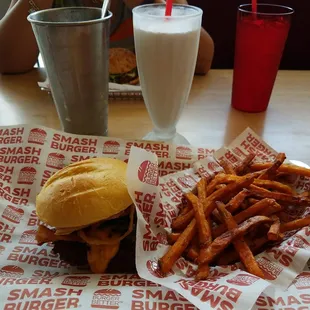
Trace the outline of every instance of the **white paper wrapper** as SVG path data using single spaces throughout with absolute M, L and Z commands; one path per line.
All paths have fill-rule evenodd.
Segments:
M 76 136 L 46 128 L 27 125 L 0 128 L 0 309 L 30 310 L 35 309 L 157 309 L 189 310 L 197 308 L 192 303 L 203 309 L 249 309 L 256 303 L 255 309 L 295 309 L 304 310 L 310 304 L 305 292 L 310 278 L 309 272 L 301 275 L 297 285 L 291 285 L 287 291 L 269 289 L 260 295 L 270 283 L 248 275 L 246 272 L 238 270 L 236 266 L 213 269 L 211 279 L 202 283 L 196 283 L 183 275 L 191 276 L 195 267 L 184 260 L 180 260 L 169 278 L 161 278 L 157 268 L 157 260 L 167 249 L 164 231 L 169 228 L 172 219 L 177 213 L 177 207 L 184 191 L 191 189 L 203 174 L 211 174 L 220 169 L 213 157 L 214 149 L 178 146 L 142 141 L 126 140 L 102 137 Z M 139 213 L 137 260 L 140 275 L 146 279 L 142 279 L 137 275 L 93 275 L 83 268 L 73 268 L 60 261 L 57 255 L 53 254 L 49 245 L 37 247 L 34 238 L 38 223 L 35 211 L 35 196 L 50 176 L 67 164 L 92 157 L 114 157 L 127 161 L 132 145 L 150 151 L 144 152 L 136 148 L 132 149 L 129 170 L 135 172 L 129 175 L 131 192 L 135 197 Z M 307 227 L 280 247 L 277 253 L 281 253 L 276 262 L 281 268 L 284 255 L 294 258 L 274 282 L 278 287 L 287 288 L 302 269 L 309 255 L 309 232 Z M 304 189 L 310 186 L 309 179 L 295 180 L 297 188 Z M 299 305 L 288 297 L 295 295 L 295 286 L 297 291 Z M 262 255 L 272 261 L 275 253 L 271 252 Z M 272 157 L 275 152 L 269 154 L 261 150 L 262 153 Z M 245 139 L 254 132 L 245 133 Z M 172 290 L 159 285 L 172 286 Z M 182 292 L 183 297 L 176 292 Z

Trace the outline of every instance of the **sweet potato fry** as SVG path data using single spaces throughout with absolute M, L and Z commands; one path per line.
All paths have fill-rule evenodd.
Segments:
M 260 200 L 253 198 L 249 198 L 248 201 L 250 205 L 252 205 L 258 202 Z
M 208 196 L 212 194 L 216 189 L 218 186 L 219 185 L 220 185 L 226 180 L 227 183 L 226 177 L 227 179 L 227 175 L 223 173 L 218 173 L 214 178 L 206 187 L 206 196 Z M 232 180 L 231 182 L 233 182 Z
M 248 167 L 255 157 L 256 155 L 253 153 L 251 153 L 247 155 L 243 160 L 235 169 L 237 175 L 242 175 Z
M 283 164 L 278 168 L 278 172 L 288 173 L 289 174 L 293 174 L 310 177 L 310 169 L 294 165 L 290 164 Z M 250 165 L 250 169 L 253 171 L 259 171 L 261 170 L 270 168 L 272 165 L 272 163 L 255 163 Z
M 290 231 L 300 229 L 306 226 L 310 225 L 310 216 L 307 216 L 307 217 L 299 219 L 289 222 L 285 223 L 280 225 L 280 229 L 281 233 L 283 233 L 287 231 Z
M 249 247 L 245 241 L 243 237 L 240 237 L 231 242 L 233 243 L 235 249 L 238 253 L 240 257 L 241 261 L 244 265 L 247 271 L 254 275 L 258 276 L 259 277 L 264 278 L 264 275 L 260 268 L 255 260 L 254 256 Z M 230 212 L 227 211 L 224 204 L 220 202 L 217 202 L 217 208 L 219 211 L 229 231 L 230 230 L 237 228 L 238 226 Z
M 227 211 L 231 213 L 235 212 L 240 206 L 244 200 L 250 193 L 250 191 L 246 189 L 244 189 L 240 192 L 230 200 L 226 206 Z
M 189 245 L 185 251 L 185 256 L 189 259 L 195 263 L 196 263 L 197 260 L 199 255 L 199 239 L 196 231 L 196 235 L 193 238 Z
M 189 223 L 190 223 L 194 216 L 194 211 L 193 209 L 191 210 L 185 214 L 181 214 L 176 218 L 173 221 L 171 225 L 171 229 L 179 231 L 185 229 Z M 198 201 L 198 196 L 197 199 Z
M 216 190 L 220 189 L 226 186 L 226 184 L 220 184 L 216 186 L 215 189 Z
M 208 197 L 203 201 L 205 216 L 209 217 L 215 208 L 215 201 L 220 201 L 225 198 L 229 199 L 232 197 L 243 188 L 248 188 L 253 182 L 255 178 L 251 175 L 247 175 L 249 176 L 242 177 L 237 181 L 229 184 L 225 187 L 217 190 Z M 191 211 L 174 219 L 171 226 L 175 230 L 180 230 L 185 228 L 190 222 L 194 216 L 194 212 L 192 209 Z
M 250 205 L 247 200 L 246 200 L 242 202 L 240 206 L 241 209 L 243 210 L 247 209 Z
M 236 173 L 233 166 L 232 165 L 232 164 L 227 161 L 223 160 L 222 159 L 219 163 L 220 165 L 224 170 L 226 174 L 229 174 L 236 175 Z
M 232 249 L 222 254 L 224 255 L 219 256 L 216 261 L 217 265 L 229 265 L 237 261 L 239 257 L 239 254 L 233 249 Z M 265 236 L 252 240 L 248 239 L 250 238 L 245 238 L 245 239 L 251 250 L 253 254 L 257 253 L 257 251 L 261 249 L 269 240 L 268 240 L 267 236 Z
M 232 213 L 234 212 L 240 207 L 244 200 L 250 193 L 251 192 L 246 189 L 244 189 L 240 192 L 229 201 L 226 205 L 227 212 L 228 211 Z M 216 219 L 218 223 L 222 223 L 222 218 L 219 214 L 218 210 L 216 208 L 212 213 L 213 215 Z
M 167 235 L 167 240 L 169 245 L 171 245 L 175 243 L 178 239 L 180 235 L 180 233 L 171 233 Z
M 220 215 L 217 209 L 214 209 L 212 213 L 213 218 L 214 222 L 218 223 L 219 224 L 223 223 L 222 217 Z
M 260 224 L 269 223 L 273 221 L 269 218 L 264 216 L 255 216 L 245 221 L 236 228 L 226 232 L 215 239 L 208 248 L 201 249 L 198 261 L 200 264 L 204 264 L 209 263 L 220 253 L 234 240 L 242 236 L 250 229 Z
M 289 186 L 279 182 L 270 180 L 265 180 L 256 178 L 253 182 L 253 185 L 263 188 L 276 190 L 279 192 L 290 194 L 292 194 L 294 193 L 291 187 L 289 187 Z M 224 182 L 228 180 L 239 180 L 240 178 L 240 176 L 234 176 L 230 175 L 225 178 L 223 178 L 222 182 Z
M 276 192 L 272 192 L 252 184 L 252 185 L 248 186 L 252 194 L 257 197 L 264 198 L 269 198 L 274 199 L 280 202 L 289 203 L 293 205 L 303 206 L 306 205 L 310 205 L 310 199 L 306 197 L 302 197 L 297 195 L 293 195 L 282 193 Z
M 277 241 L 279 237 L 280 229 L 280 221 L 278 217 L 274 215 L 271 218 L 273 221 L 272 225 L 271 225 L 267 235 L 268 239 L 269 240 L 273 241 Z
M 196 232 L 196 221 L 194 218 L 191 222 L 183 232 L 178 239 L 171 247 L 165 255 L 160 259 L 159 260 L 159 265 L 163 273 L 168 273 L 172 268 L 174 264 L 180 257 L 185 250 L 186 249 L 193 238 Z
M 238 224 L 260 213 L 265 209 L 271 206 L 275 203 L 275 200 L 266 198 L 262 200 L 234 216 L 234 219 L 236 222 Z M 227 225 L 223 224 L 212 230 L 212 236 L 217 237 L 224 233 L 227 229 Z
M 255 179 L 253 183 L 255 185 L 262 188 L 275 190 L 279 192 L 285 193 L 293 195 L 294 193 L 294 192 L 291 187 L 282 183 L 275 181 L 267 180 Z
M 206 199 L 206 185 L 207 187 L 206 179 L 204 178 L 202 178 L 197 184 L 198 197 L 201 201 L 202 200 Z
M 194 202 L 192 202 L 192 203 L 195 215 L 199 237 L 199 247 L 201 248 L 209 246 L 212 241 L 211 230 L 209 223 L 206 218 L 204 213 L 203 206 L 201 202 L 201 201 L 191 197 L 192 196 L 196 197 L 191 193 L 187 193 L 187 198 Z
M 190 205 L 188 205 L 184 207 L 181 211 L 179 215 L 183 215 L 188 213 L 188 212 L 192 210 L 192 206 Z
M 199 254 L 198 247 L 197 248 L 193 246 L 189 247 L 189 248 L 186 254 L 187 257 L 194 262 L 196 262 L 198 258 Z
M 272 165 L 263 173 L 257 178 L 262 179 L 267 179 L 271 180 L 275 178 L 277 174 L 277 172 L 279 168 L 282 164 L 286 158 L 285 154 L 283 153 L 279 153 L 276 157 L 276 158 Z
M 197 281 L 201 281 L 207 279 L 207 276 L 208 278 L 210 272 L 210 268 L 208 264 L 200 264 L 198 267 L 197 273 L 195 277 L 196 282 Z
M 281 211 L 283 209 L 281 205 L 276 202 L 275 202 L 269 207 L 264 209 L 261 213 L 261 215 L 268 216 L 273 215 L 271 214 L 277 213 Z

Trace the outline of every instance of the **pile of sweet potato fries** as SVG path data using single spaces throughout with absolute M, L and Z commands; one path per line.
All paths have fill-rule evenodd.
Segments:
M 306 208 L 310 206 L 310 192 L 296 194 L 292 188 L 285 182 L 291 175 L 300 175 L 310 177 L 310 169 L 283 163 L 286 157 L 284 153 L 279 153 L 274 162 L 260 163 L 252 163 L 255 155 L 250 153 L 238 166 L 234 167 L 226 161 L 219 162 L 225 173 L 217 174 L 214 178 L 209 180 L 202 178 L 197 184 L 197 191 L 186 193 L 184 206 L 177 218 L 172 222 L 172 232 L 168 237 L 168 241 L 172 245 L 167 252 L 158 262 L 163 273 L 168 273 L 172 268 L 174 264 L 182 255 L 198 265 L 196 280 L 202 280 L 207 279 L 211 265 L 228 265 L 240 260 L 249 273 L 264 278 L 264 274 L 253 256 L 262 251 L 268 245 L 273 245 L 282 241 L 286 232 L 299 229 L 310 224 L 310 216 L 287 222 L 285 216 L 286 208 Z

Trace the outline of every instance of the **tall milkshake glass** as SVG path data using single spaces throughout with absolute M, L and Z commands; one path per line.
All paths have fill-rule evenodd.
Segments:
M 165 5 L 157 4 L 138 6 L 133 11 L 134 35 L 138 69 L 142 91 L 146 106 L 153 123 L 153 131 L 143 138 L 149 140 L 162 140 L 177 144 L 188 144 L 188 141 L 182 136 L 176 133 L 176 126 L 189 95 L 194 74 L 197 57 L 200 34 L 202 15 L 202 10 L 194 6 L 178 5 L 173 5 L 172 16 L 165 16 Z

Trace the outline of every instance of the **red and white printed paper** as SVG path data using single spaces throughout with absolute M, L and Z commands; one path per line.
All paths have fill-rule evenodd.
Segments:
M 151 142 L 102 137 L 77 136 L 38 126 L 22 125 L 9 127 L 0 127 L 0 309 L 32 310 L 37 309 L 129 309 L 137 310 L 152 309 L 192 310 L 196 308 L 193 304 L 204 309 L 250 309 L 257 299 L 255 309 L 279 309 L 285 305 L 301 310 L 307 309 L 293 306 L 293 302 L 299 302 L 299 307 L 308 307 L 309 299 L 300 287 L 309 285 L 310 273 L 302 273 L 299 280 L 294 279 L 305 263 L 309 248 L 309 230 L 299 232 L 285 247 L 279 249 L 280 258 L 288 255 L 288 249 L 298 249 L 286 273 L 283 282 L 286 287 L 295 280 L 298 286 L 291 285 L 287 292 L 266 290 L 260 297 L 260 294 L 270 283 L 258 279 L 237 268 L 237 266 L 213 269 L 209 281 L 194 283 L 191 278 L 195 267 L 184 260 L 178 261 L 178 266 L 168 278 L 163 278 L 158 270 L 157 259 L 166 251 L 167 241 L 164 231 L 170 227 L 171 220 L 177 215 L 177 207 L 184 191 L 191 190 L 202 175 L 212 175 L 221 169 L 214 158 L 212 149 L 178 146 Z M 129 176 L 132 181 L 130 189 L 134 193 L 139 213 L 137 262 L 144 262 L 139 271 L 140 275 L 94 275 L 84 268 L 74 268 L 59 260 L 58 256 L 52 253 L 50 245 L 36 246 L 35 235 L 38 223 L 35 211 L 35 197 L 49 177 L 69 163 L 93 157 L 113 157 L 128 161 L 132 146 L 148 150 L 141 153 L 141 149 L 133 148 L 129 169 L 135 173 Z M 246 142 L 266 156 L 272 156 L 276 153 L 269 148 L 250 130 L 243 134 L 246 139 L 250 133 L 255 139 Z M 245 152 L 247 146 L 237 148 L 242 141 L 234 146 L 233 156 L 242 157 L 240 151 Z M 309 187 L 308 179 L 302 179 L 296 183 L 300 189 Z M 179 281 L 172 290 L 159 284 L 163 283 L 166 287 L 172 279 Z M 295 286 L 299 291 L 297 301 L 292 301 Z M 262 258 L 272 260 L 274 253 L 268 253 Z M 221 156 L 231 157 L 222 151 Z
M 264 296 L 271 297 L 267 294 L 277 289 L 285 291 L 303 269 L 310 257 L 310 227 L 305 227 L 280 244 L 256 256 L 257 261 L 265 275 L 266 281 L 256 277 L 239 268 L 240 264 L 224 267 L 212 267 L 210 278 L 205 281 L 195 282 L 192 278 L 197 267 L 182 257 L 178 260 L 170 273 L 165 276 L 161 274 L 157 260 L 165 254 L 169 247 L 166 236 L 170 230 L 171 222 L 178 215 L 183 193 L 193 189 L 200 177 L 211 177 L 222 170 L 216 160 L 224 159 L 236 166 L 249 152 L 257 154 L 256 161 L 271 161 L 275 159 L 277 153 L 257 136 L 253 131 L 247 129 L 230 145 L 215 152 L 214 156 L 208 156 L 201 160 L 194 162 L 191 168 L 173 174 L 160 177 L 158 170 L 158 160 L 156 155 L 141 149 L 132 147 L 127 174 L 129 191 L 137 209 L 138 219 L 137 242 L 137 270 L 141 277 L 175 290 L 201 309 L 250 309 L 255 303 L 258 297 L 267 289 Z M 304 209 L 298 213 L 296 209 L 286 208 L 287 218 L 292 219 L 303 216 L 310 213 L 310 208 Z

